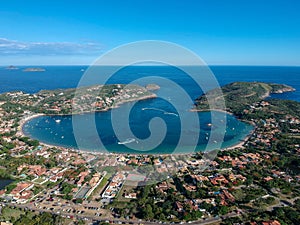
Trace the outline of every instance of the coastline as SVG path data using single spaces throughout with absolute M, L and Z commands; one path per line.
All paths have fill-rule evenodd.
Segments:
M 241 139 L 239 143 L 238 141 L 238 143 L 231 146 L 224 148 L 219 149 L 222 151 L 224 151 L 231 150 L 237 148 L 245 148 L 244 145 L 247 141 L 249 139 L 249 135 L 247 135 L 242 141 Z
M 213 111 L 225 113 L 230 115 L 234 115 L 236 117 L 233 113 L 226 110 L 218 109 L 198 109 L 194 108 L 189 111 L 191 112 L 208 112 Z
M 105 112 L 121 106 L 122 104 L 137 101 L 141 101 L 155 98 L 158 96 L 157 95 L 153 93 L 150 95 L 127 99 L 128 100 L 123 100 L 118 102 L 114 105 L 110 107 L 101 110 L 89 111 L 85 112 L 85 111 L 77 113 L 63 114 L 55 114 L 53 113 L 49 114 L 39 113 L 35 113 L 30 115 L 24 116 L 23 117 L 19 122 L 19 126 L 18 126 L 16 135 L 23 137 L 30 137 L 26 135 L 23 131 L 23 130 L 25 123 L 35 118 L 43 116 L 68 116 L 84 114 L 88 113 Z M 97 152 L 90 150 L 81 150 L 63 146 L 56 145 L 45 143 L 39 140 L 40 144 L 46 147 L 53 148 L 61 148 L 70 150 L 82 153 L 86 153 L 101 154 L 110 155 L 115 153 L 108 153 L 110 152 L 105 153 Z M 120 153 L 125 155 L 128 153 Z
M 145 100 L 155 98 L 157 97 L 155 93 L 150 95 L 141 97 L 142 98 L 134 98 L 118 102 L 114 105 L 108 108 L 101 110 L 99 110 L 84 112 L 68 114 L 48 114 L 38 113 L 23 117 L 19 123 L 17 135 L 28 137 L 23 131 L 23 128 L 26 122 L 30 121 L 32 119 L 42 116 L 69 116 L 83 114 L 87 113 L 104 112 L 120 107 L 122 104 L 130 102 Z M 98 155 L 140 155 L 139 153 L 123 153 L 105 152 L 101 152 L 90 150 L 83 150 L 77 149 L 70 147 L 50 144 L 39 141 L 41 145 L 50 148 L 56 148 L 79 152 L 82 154 L 88 153 Z M 254 133 L 256 126 L 255 124 L 251 123 L 251 121 L 242 121 L 250 124 L 254 126 L 254 128 L 244 139 L 233 145 L 228 147 L 220 148 L 221 151 L 231 150 L 237 148 L 244 148 L 244 145 L 249 138 Z M 194 108 L 189 111 L 194 112 L 204 112 L 215 111 L 224 113 L 235 116 L 238 120 L 241 120 L 232 113 L 225 110 L 218 109 L 206 110 L 198 110 Z M 197 153 L 197 152 L 187 154 L 181 153 L 172 154 L 172 153 L 167 154 L 153 153 L 148 155 L 155 155 L 159 156 L 160 155 L 164 156 L 177 155 L 191 155 Z
M 72 151 L 77 152 L 81 154 L 91 154 L 101 156 L 99 155 L 106 156 L 120 156 L 133 155 L 131 156 L 137 155 L 141 155 L 141 153 L 114 152 L 109 152 L 105 149 L 104 149 L 100 151 L 87 149 L 83 150 L 84 149 L 78 149 L 68 146 L 59 145 L 55 145 L 50 143 L 46 143 L 42 141 L 39 140 L 41 146 L 44 146 L 50 148 L 56 148 L 62 150 Z M 231 146 L 227 147 L 219 148 L 220 151 L 224 151 L 231 150 L 237 148 L 244 148 L 244 145 L 247 141 L 252 135 L 255 131 L 255 126 L 254 129 L 246 136 L 242 139 L 241 139 L 235 144 Z M 173 156 L 190 156 L 199 153 L 203 152 L 203 153 L 207 151 L 202 151 L 197 151 L 190 153 L 181 153 L 183 152 L 177 153 L 147 153 L 142 155 L 146 155 L 144 156 L 150 155 L 166 157 Z M 37 114 L 26 118 L 27 119 L 23 121 L 22 127 L 25 123 L 31 119 L 41 116 L 49 116 L 45 114 Z M 22 129 L 20 133 L 21 135 L 27 137 L 31 137 L 24 134 L 23 129 Z
M 23 136 L 27 137 L 26 136 L 23 131 L 23 126 L 24 128 L 25 123 L 35 118 L 43 116 L 46 116 L 46 114 L 40 113 L 35 113 L 37 114 L 33 114 L 26 116 L 24 116 L 19 122 L 18 130 L 16 134 L 17 135 Z
M 252 121 L 241 120 L 244 122 L 246 122 L 253 126 L 253 128 L 249 134 L 245 136 L 245 138 L 238 143 L 229 147 L 221 149 L 221 151 L 231 150 L 237 148 L 245 148 L 244 144 L 248 141 L 248 140 L 255 132 L 257 128 L 256 124 Z

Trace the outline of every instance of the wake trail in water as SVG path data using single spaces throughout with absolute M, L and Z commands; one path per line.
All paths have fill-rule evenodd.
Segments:
M 129 138 L 124 141 L 119 141 L 118 143 L 119 145 L 123 145 L 128 144 L 133 142 L 137 142 L 136 139 L 133 138 Z
M 164 110 L 157 108 L 142 108 L 142 110 L 150 110 L 159 111 L 167 115 L 173 115 L 178 117 L 178 114 L 170 112 L 168 112 Z

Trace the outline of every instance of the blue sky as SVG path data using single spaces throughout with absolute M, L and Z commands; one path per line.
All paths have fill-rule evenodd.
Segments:
M 134 0 L 120 1 L 112 0 L 108 1 L 94 0 L 77 1 L 71 0 L 52 1 L 46 0 L 11 0 L 9 1 L 1 1 L 0 12 L 0 64 L 4 65 L 17 64 L 29 64 L 33 65 L 46 64 L 90 64 L 99 56 L 105 52 L 121 44 L 142 40 L 160 40 L 174 42 L 188 48 L 196 53 L 208 64 L 235 65 L 300 65 L 300 0 L 253 0 L 249 1 L 235 0 L 187 0 L 183 1 L 159 0 Z

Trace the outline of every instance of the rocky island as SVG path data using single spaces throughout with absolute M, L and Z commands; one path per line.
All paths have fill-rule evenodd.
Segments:
M 5 68 L 7 70 L 18 70 L 19 68 L 15 66 L 11 65 Z

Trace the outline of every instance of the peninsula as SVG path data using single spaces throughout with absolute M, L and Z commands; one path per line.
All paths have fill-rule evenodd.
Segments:
M 218 102 L 221 96 L 224 98 L 226 106 L 226 111 L 232 113 L 238 117 L 242 114 L 245 109 L 249 108 L 249 106 L 260 101 L 264 100 L 272 94 L 277 94 L 286 92 L 290 92 L 295 90 L 294 88 L 287 85 L 281 84 L 268 83 L 256 82 L 236 82 L 225 85 L 221 88 L 221 92 L 215 89 L 207 92 L 206 94 L 199 97 L 195 100 L 195 110 L 202 111 L 223 109 L 218 107 Z M 209 95 L 211 100 L 214 101 L 216 108 L 210 109 L 205 95 Z
M 111 84 L 113 85 L 95 85 L 93 86 L 67 89 L 49 90 L 44 90 L 35 94 L 31 94 L 20 92 L 11 92 L 0 95 L 0 101 L 3 103 L 2 108 L 9 112 L 16 112 L 18 108 L 22 109 L 27 114 L 43 114 L 47 115 L 60 114 L 60 115 L 73 114 L 96 111 L 105 111 L 118 106 L 123 103 L 131 101 L 136 101 L 151 98 L 156 98 L 155 94 L 149 91 L 144 87 L 137 85 Z

